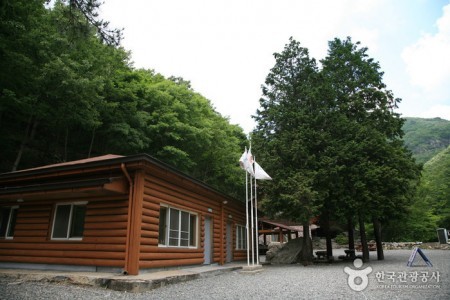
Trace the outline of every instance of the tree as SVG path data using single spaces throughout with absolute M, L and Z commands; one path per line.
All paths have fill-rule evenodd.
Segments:
M 62 3 L 66 4 L 69 9 L 66 11 L 71 21 L 71 30 L 79 32 L 84 32 L 89 33 L 90 30 L 86 30 L 86 23 L 95 28 L 100 40 L 108 45 L 115 46 L 119 46 L 123 36 L 121 29 L 113 29 L 109 28 L 109 22 L 99 18 L 99 14 L 98 11 L 103 2 L 96 0 L 58 0 Z M 80 13 L 84 18 L 80 20 L 79 15 Z M 50 0 L 46 0 L 47 4 L 51 2 Z
M 36 123 L 32 116 L 33 106 L 37 99 L 35 90 L 38 86 L 35 79 L 39 71 L 38 59 L 37 55 L 40 47 L 38 38 L 43 18 L 46 12 L 43 6 L 43 1 L 5 1 L 0 8 L 0 126 L 2 159 L 1 166 L 3 170 L 10 169 L 15 169 L 26 146 L 33 137 L 36 131 Z M 13 110 L 16 114 L 10 114 Z
M 78 141 L 86 136 L 85 131 L 91 132 L 100 125 L 100 110 L 103 104 L 103 89 L 107 81 L 114 76 L 115 70 L 126 67 L 128 59 L 123 50 L 107 46 L 99 42 L 95 32 L 90 24 L 82 21 L 83 17 L 75 12 L 68 14 L 69 8 L 57 2 L 52 9 L 45 9 L 42 2 L 32 1 L 33 5 L 20 2 L 6 5 L 2 13 L 5 18 L 2 34 L 1 54 L 5 59 L 0 78 L 2 104 L 0 108 L 4 117 L 0 120 L 4 125 L 5 131 L 11 133 L 1 136 L 7 146 L 5 153 L 12 165 L 9 169 L 16 170 L 35 161 L 47 162 L 68 160 L 70 149 L 76 153 L 78 145 L 86 145 Z M 69 23 L 77 19 L 79 25 L 76 31 Z M 70 142 L 74 142 L 74 147 L 69 147 Z M 22 12 L 28 16 L 23 18 Z M 89 149 L 83 149 L 87 154 Z M 15 112 L 9 114 L 3 112 Z
M 357 213 L 359 217 L 360 229 L 363 246 L 363 257 L 368 260 L 368 249 L 364 242 L 364 222 L 372 219 L 375 225 L 379 260 L 383 257 L 381 244 L 380 227 L 382 221 L 394 216 L 400 211 L 404 210 L 412 198 L 412 192 L 419 176 L 419 169 L 412 158 L 411 153 L 405 148 L 401 139 L 403 135 L 402 126 L 404 121 L 394 110 L 401 100 L 394 97 L 392 91 L 388 90 L 382 80 L 383 74 L 380 70 L 379 63 L 368 57 L 366 47 L 359 48 L 360 43 L 353 43 L 349 37 L 345 40 L 335 39 L 329 43 L 329 51 L 327 57 L 321 61 L 323 66 L 322 73 L 327 80 L 332 83 L 332 89 L 335 102 L 335 110 L 339 112 L 344 121 L 332 127 L 336 130 L 346 133 L 344 138 L 336 132 L 333 136 L 341 138 L 338 144 L 340 157 L 345 158 L 340 161 L 341 173 L 347 191 L 351 192 L 351 197 L 344 202 L 343 208 L 350 215 Z
M 267 194 L 262 203 L 265 210 L 274 217 L 296 221 L 302 223 L 304 232 L 302 256 L 298 260 L 309 264 L 312 260 L 312 246 L 309 234 L 309 220 L 316 215 L 319 207 L 318 198 L 318 192 L 314 187 L 314 181 L 317 175 L 316 149 L 320 148 L 321 138 L 316 135 L 318 131 L 316 126 L 320 121 L 316 114 L 320 109 L 316 100 L 317 75 L 318 71 L 315 60 L 310 58 L 307 49 L 300 46 L 292 37 L 281 53 L 274 53 L 276 62 L 267 77 L 262 89 L 263 97 L 260 101 L 261 108 L 257 112 L 256 120 L 258 125 L 252 135 L 252 141 L 256 151 L 260 154 L 259 161 L 263 161 L 275 180 L 271 181 L 265 189 Z
M 235 197 L 243 198 L 242 179 L 237 162 L 246 139 L 241 127 L 231 124 L 212 107 L 210 101 L 192 89 L 189 82 L 179 77 L 166 78 L 152 70 L 137 70 L 132 68 L 129 62 L 129 54 L 124 49 L 110 46 L 102 42 L 95 27 L 76 6 L 66 5 L 69 1 L 58 1 L 50 8 L 44 8 L 44 1 L 8 1 L 0 7 L 0 140 L 0 171 L 15 170 L 110 153 L 125 155 L 147 153 L 212 186 Z M 75 1 L 79 3 L 99 3 L 96 1 Z
M 419 169 L 401 141 L 403 120 L 393 111 L 400 99 L 395 99 L 382 80 L 383 73 L 379 71 L 379 64 L 367 56 L 367 48 L 358 48 L 359 43 L 353 44 L 349 37 L 344 41 L 337 39 L 330 42 L 328 56 L 321 62 L 323 67 L 319 72 L 314 60 L 309 58 L 307 50 L 292 38 L 281 54 L 275 54 L 276 64 L 267 77 L 263 92 L 264 97 L 260 101 L 261 107 L 255 118 L 259 124 L 253 134 L 255 149 L 264 154 L 264 160 L 276 180 L 266 188 L 265 207 L 271 214 L 307 223 L 309 219 L 320 214 L 321 224 L 327 229 L 330 219 L 343 219 L 351 225 L 355 221 L 359 223 L 364 259 L 368 259 L 368 250 L 364 223 L 371 221 L 375 224 L 379 259 L 383 258 L 381 243 L 381 222 L 405 210 L 418 177 Z M 328 255 L 331 255 L 331 243 L 327 243 Z

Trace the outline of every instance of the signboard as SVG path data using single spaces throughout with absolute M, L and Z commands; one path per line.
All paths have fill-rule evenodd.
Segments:
M 433 267 L 432 263 L 431 262 L 423 252 L 420 248 L 416 247 L 415 247 L 412 252 L 408 261 L 407 264 L 408 267 L 412 267 L 413 265 L 414 260 L 417 254 L 418 252 L 419 254 L 429 267 Z

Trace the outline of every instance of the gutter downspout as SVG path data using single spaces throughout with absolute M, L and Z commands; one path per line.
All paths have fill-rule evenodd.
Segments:
M 129 259 L 129 250 L 131 235 L 131 213 L 132 209 L 133 191 L 133 182 L 128 172 L 124 163 L 121 164 L 121 169 L 127 179 L 129 183 L 128 211 L 127 214 L 128 214 L 127 219 L 127 229 L 125 255 L 125 262 L 124 266 L 123 275 L 128 275 Z
M 220 231 L 220 259 L 219 263 L 220 265 L 224 265 L 224 203 L 221 201 L 220 205 L 221 211 Z

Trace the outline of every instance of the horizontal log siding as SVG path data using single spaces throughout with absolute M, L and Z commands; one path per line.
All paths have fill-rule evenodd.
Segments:
M 19 206 L 14 239 L 0 239 L 0 262 L 10 262 L 124 267 L 125 263 L 127 225 L 128 221 L 128 195 L 110 194 L 106 191 L 100 192 L 84 192 L 80 190 L 75 193 L 45 193 L 33 195 L 23 203 L 2 203 L 2 206 Z M 131 174 L 140 169 L 146 171 L 142 212 L 142 222 L 139 253 L 139 268 L 152 268 L 200 264 L 204 263 L 204 216 L 210 216 L 212 222 L 213 262 L 219 263 L 221 258 L 226 258 L 226 223 L 231 220 L 227 216 L 232 214 L 233 230 L 233 258 L 240 259 L 245 251 L 235 251 L 235 224 L 245 225 L 245 208 L 191 180 L 151 163 L 138 161 L 138 162 L 127 163 L 126 167 Z M 159 209 L 161 204 L 196 213 L 199 221 L 198 245 L 196 249 L 165 247 L 158 247 L 159 223 Z M 50 238 L 55 203 L 64 202 L 88 201 L 86 214 L 84 236 L 82 240 L 56 241 Z M 55 176 L 73 178 L 104 176 L 107 172 L 110 177 L 123 175 L 119 164 L 86 169 L 67 170 L 57 174 L 27 175 L 19 180 L 25 181 L 51 181 Z M 229 202 L 220 211 L 224 199 Z M 225 235 L 221 241 L 220 235 L 221 231 Z M 220 250 L 224 251 L 222 257 Z
M 24 203 L 20 203 L 17 216 L 14 237 L 12 240 L 0 240 L 0 242 L 7 244 L 25 243 L 30 239 L 34 242 L 46 242 L 52 227 L 49 225 L 49 221 L 52 211 L 52 206 L 51 202 L 41 202 L 42 205 L 38 204 L 28 205 Z M 2 243 L 0 246 L 0 259 L 4 261 L 3 255 L 7 255 L 3 253 Z
M 239 205 L 235 203 L 230 203 L 230 204 L 226 206 L 226 212 L 227 212 L 226 216 L 231 215 L 232 219 L 232 223 L 233 253 L 233 260 L 235 261 L 239 261 L 246 260 L 247 258 L 247 251 L 245 250 L 236 250 L 237 245 L 236 244 L 236 225 L 240 225 L 245 227 L 246 223 L 246 219 L 244 203 L 244 205 Z
M 167 180 L 147 174 L 145 182 L 144 193 L 141 248 L 140 255 L 140 268 L 155 268 L 176 266 L 198 264 L 203 264 L 204 260 L 204 215 L 210 216 L 213 223 L 213 262 L 217 263 L 220 262 L 220 228 L 221 208 L 220 204 L 226 199 L 214 193 L 195 186 L 185 186 L 174 184 L 178 183 L 177 178 L 167 178 Z M 194 213 L 197 213 L 199 230 L 198 234 L 197 249 L 188 248 L 166 247 L 158 246 L 159 224 L 159 211 L 161 204 Z M 224 212 L 223 233 L 226 234 L 226 222 L 229 214 L 240 222 L 245 225 L 245 209 L 240 206 L 232 204 L 228 204 L 224 206 Z M 242 254 L 234 253 L 235 243 L 235 235 L 234 237 L 235 226 L 233 226 L 233 252 L 234 258 L 242 259 Z M 226 257 L 226 240 L 224 235 L 223 244 L 224 257 Z M 239 251 L 245 255 L 247 251 Z M 212 213 L 207 210 L 212 208 Z
M 72 199 L 68 202 L 87 201 L 87 206 L 84 230 L 84 237 L 80 240 L 51 240 L 51 233 L 55 203 L 67 202 L 67 200 L 55 201 L 38 201 L 19 203 L 14 239 L 0 239 L 0 261 L 6 262 L 51 264 L 96 266 L 103 267 L 124 267 L 128 201 L 127 196 L 114 197 L 109 201 L 103 196 L 98 198 L 93 197 Z M 7 206 L 9 204 L 1 204 Z

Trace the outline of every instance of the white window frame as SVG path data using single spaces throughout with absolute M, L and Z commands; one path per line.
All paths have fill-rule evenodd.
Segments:
M 82 238 L 84 237 L 69 237 L 70 233 L 72 224 L 73 212 L 74 206 L 82 206 L 82 205 L 86 206 L 88 202 L 84 201 L 86 202 L 72 202 L 56 203 L 53 218 L 52 230 L 51 235 L 51 240 L 75 240 L 75 241 L 84 239 Z M 57 238 L 53 237 L 54 235 L 55 224 L 57 211 L 58 211 L 58 206 L 67 206 L 70 205 L 70 210 L 68 224 L 66 235 L 66 237 L 59 237 Z
M 15 225 L 14 226 L 16 225 L 16 221 L 14 224 L 11 224 L 13 212 L 18 210 L 19 206 L 8 206 L 6 207 L 2 207 L 2 209 L 10 209 L 9 211 L 7 224 L 6 226 L 5 235 L 0 237 L 0 238 L 9 239 L 13 239 L 14 236 L 12 235 L 8 235 L 10 231 L 11 225 Z
M 236 227 L 236 250 L 246 250 L 247 248 L 247 233 L 246 226 L 237 224 Z
M 158 247 L 162 247 L 185 248 L 196 249 L 198 248 L 199 232 L 198 228 L 199 220 L 198 214 L 193 212 L 164 204 L 162 204 L 159 206 L 166 208 L 166 221 L 164 230 L 165 238 L 165 244 L 161 244 L 158 240 Z M 170 220 L 171 210 L 175 210 L 179 211 L 178 216 L 178 235 L 176 239 L 178 240 L 178 245 L 170 245 Z M 188 246 L 182 246 L 181 243 L 181 218 L 182 212 L 189 214 L 189 230 L 187 231 L 188 239 Z M 191 238 L 191 230 L 193 229 L 195 230 L 194 235 L 195 242 L 194 245 L 190 245 L 191 243 L 190 236 Z M 191 216 L 195 216 L 195 223 L 192 229 L 191 227 L 191 221 L 190 223 Z M 161 226 L 161 224 L 158 225 Z

